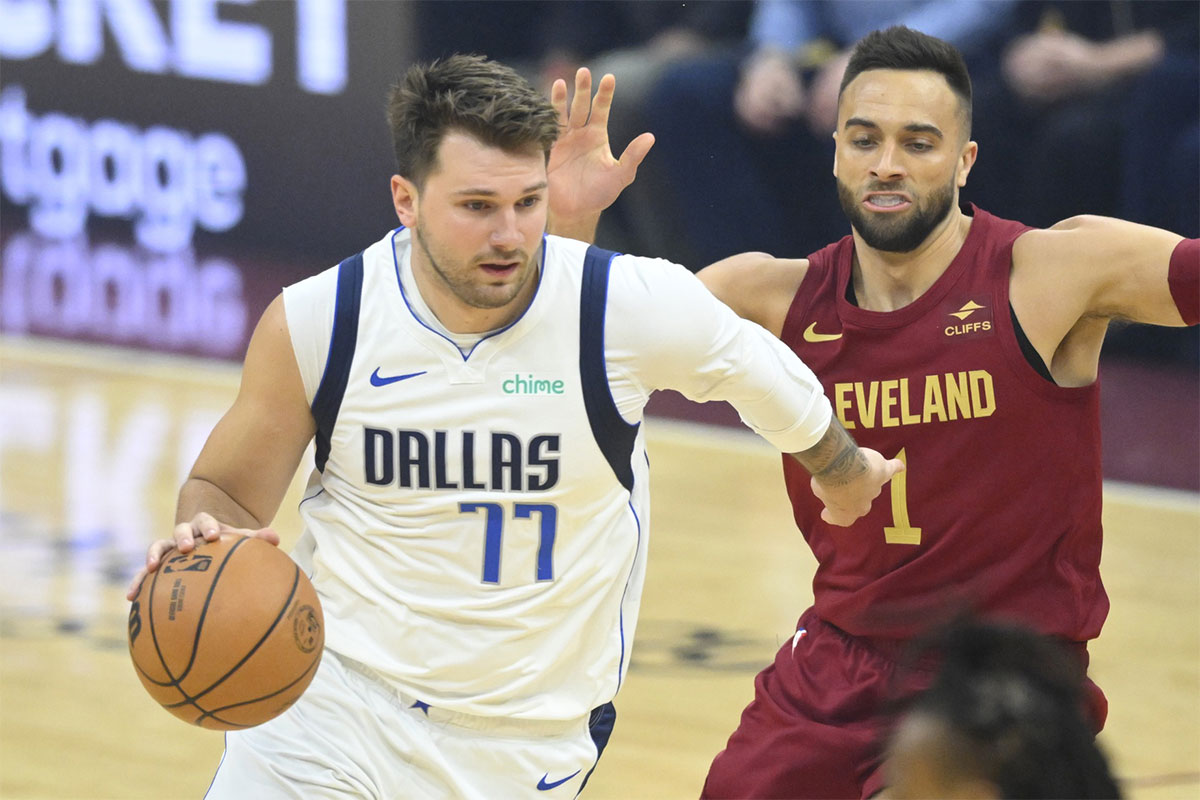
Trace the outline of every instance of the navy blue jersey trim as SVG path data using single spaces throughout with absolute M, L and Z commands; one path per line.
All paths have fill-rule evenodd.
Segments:
M 583 791 L 608 743 L 617 716 L 614 704 L 611 701 L 592 710 L 589 719 L 589 732 L 597 751 L 596 761 L 586 775 L 577 795 Z
M 316 444 L 316 468 L 322 472 L 329 456 L 331 439 L 346 387 L 356 347 L 363 278 L 363 256 L 361 252 L 341 262 L 339 266 L 333 328 L 328 356 L 322 378 L 312 404 L 312 413 L 317 425 Z
M 634 479 L 631 458 L 639 426 L 625 421 L 617 410 L 607 378 L 604 341 L 608 280 L 613 252 L 590 245 L 585 257 L 582 281 L 580 317 L 580 369 L 585 407 L 594 438 L 621 484 L 628 491 L 632 492 Z

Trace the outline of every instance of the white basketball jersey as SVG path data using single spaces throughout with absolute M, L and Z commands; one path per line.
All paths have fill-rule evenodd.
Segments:
M 450 340 L 418 318 L 398 276 L 408 257 L 410 232 L 400 228 L 361 253 L 362 282 L 355 330 L 333 321 L 355 303 L 345 264 L 290 287 L 283 292 L 290 334 L 318 426 L 318 471 L 300 508 L 306 527 L 295 555 L 311 576 L 323 602 L 327 648 L 367 666 L 401 691 L 435 707 L 477 715 L 550 720 L 577 718 L 612 699 L 625 676 L 642 592 L 649 527 L 648 464 L 638 420 L 655 381 L 631 380 L 605 341 L 605 324 L 615 326 L 613 295 L 628 291 L 609 281 L 608 254 L 579 242 L 546 236 L 538 288 L 529 309 L 511 325 L 480 340 L 466 356 Z M 717 385 L 736 400 L 741 385 L 751 400 L 777 393 L 781 370 L 760 368 L 765 385 L 730 378 L 743 354 L 729 345 L 742 322 L 705 294 L 704 309 L 719 321 L 698 320 L 714 337 L 696 348 L 713 363 L 672 363 L 666 374 L 694 375 L 703 388 L 675 387 L 694 397 Z M 815 443 L 829 417 L 814 400 L 817 410 L 799 441 Z M 349 366 L 340 402 L 321 393 L 335 371 Z M 781 435 L 795 437 L 802 415 L 792 408 Z M 662 263 L 638 258 L 631 268 L 663 272 Z M 695 283 L 694 277 L 674 267 L 669 281 Z

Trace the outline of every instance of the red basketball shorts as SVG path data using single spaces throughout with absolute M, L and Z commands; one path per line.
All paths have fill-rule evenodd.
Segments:
M 739 725 L 712 764 L 701 797 L 707 798 L 869 798 L 883 788 L 881 765 L 888 721 L 887 710 L 898 696 L 926 688 L 933 676 L 932 668 L 904 668 L 901 685 L 896 674 L 901 667 L 894 657 L 823 622 L 811 608 L 800 618 L 796 635 L 779 650 L 773 663 L 756 676 L 754 701 L 743 711 Z M 1108 708 L 1101 690 L 1089 680 L 1084 690 L 1088 709 L 1099 731 Z M 1078 649 L 1086 660 L 1086 649 Z

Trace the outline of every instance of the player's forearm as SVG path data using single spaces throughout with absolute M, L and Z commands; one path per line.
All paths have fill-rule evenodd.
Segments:
M 190 521 L 200 512 L 208 513 L 218 520 L 232 527 L 256 529 L 269 525 L 270 519 L 261 520 L 231 497 L 228 493 L 210 481 L 192 476 L 186 481 L 180 491 L 176 511 L 176 524 Z
M 824 436 L 812 448 L 791 454 L 811 475 L 823 484 L 832 488 L 848 484 L 864 474 L 868 468 L 867 462 L 861 453 L 858 446 L 836 416 L 832 416 Z

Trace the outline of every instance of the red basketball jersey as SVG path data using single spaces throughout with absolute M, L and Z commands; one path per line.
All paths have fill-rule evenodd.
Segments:
M 1109 606 L 1099 575 L 1101 544 L 1101 470 L 1098 387 L 1060 388 L 1038 375 L 1023 356 L 1010 315 L 1009 290 L 1012 244 L 1029 227 L 974 209 L 972 226 L 960 252 L 940 278 L 913 304 L 892 312 L 865 311 L 846 300 L 854 245 L 850 236 L 815 253 L 786 318 L 781 337 L 819 376 L 837 414 L 859 443 L 905 461 L 908 468 L 886 487 L 869 514 L 847 529 L 824 524 L 806 472 L 785 455 L 785 478 L 796 522 L 820 562 L 813 584 L 819 616 L 852 634 L 890 639 L 915 635 L 954 612 L 965 610 L 1022 622 L 1041 631 L 1081 642 L 1098 635 Z

